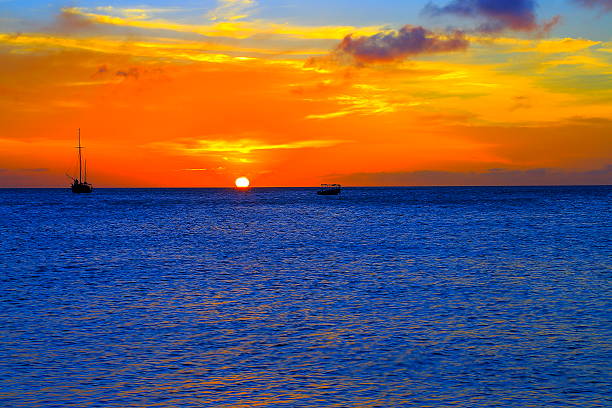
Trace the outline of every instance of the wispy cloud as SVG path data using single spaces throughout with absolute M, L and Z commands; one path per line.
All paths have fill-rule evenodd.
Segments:
M 585 39 L 563 38 L 557 39 L 547 39 L 528 43 L 513 50 L 516 52 L 534 52 L 546 54 L 561 53 L 573 53 L 587 49 L 600 44 L 602 42 Z
M 152 38 L 148 40 L 134 41 L 130 42 L 122 39 L 113 39 L 92 37 L 88 38 L 67 35 L 63 36 L 59 35 L 53 36 L 32 33 L 15 35 L 0 34 L 0 44 L 4 44 L 19 47 L 28 52 L 34 52 L 41 50 L 58 48 L 63 49 L 72 49 L 111 54 L 193 61 L 217 63 L 240 63 L 258 58 L 245 56 L 240 54 L 278 55 L 278 51 L 267 49 L 247 48 L 226 44 L 219 44 L 207 42 L 192 42 L 173 39 L 169 40 Z
M 256 0 L 218 0 L 218 6 L 206 14 L 207 18 L 213 21 L 233 21 L 243 19 L 249 16 L 249 12 L 256 6 Z
M 138 28 L 148 30 L 166 30 L 181 33 L 189 33 L 202 35 L 210 37 L 222 37 L 238 39 L 245 39 L 257 35 L 279 36 L 283 37 L 309 39 L 339 39 L 351 33 L 370 35 L 380 31 L 380 26 L 359 27 L 351 26 L 307 26 L 278 23 L 260 20 L 256 21 L 218 21 L 211 24 L 184 24 L 161 19 L 136 19 L 95 12 L 82 8 L 71 7 L 62 9 L 62 14 L 69 18 L 79 19 L 82 21 L 83 17 L 88 24 L 95 24 Z
M 568 53 L 572 53 L 588 49 L 595 46 L 605 46 L 606 44 L 601 42 L 582 38 L 557 38 L 541 39 L 543 38 L 530 39 L 511 37 L 494 37 L 478 35 L 470 35 L 466 37 L 473 43 L 485 45 L 507 47 L 509 52 L 533 52 L 543 54 Z
M 331 119 L 340 117 L 352 114 L 355 111 L 349 110 L 342 110 L 340 111 L 321 114 L 311 114 L 306 116 L 305 118 L 308 119 Z
M 582 171 L 570 171 L 561 169 L 547 168 L 521 169 L 491 169 L 480 172 L 467 172 L 431 171 L 397 172 L 358 173 L 343 175 L 329 175 L 329 179 L 351 185 L 403 186 L 424 185 L 457 186 L 473 185 L 482 186 L 511 185 L 589 185 L 612 184 L 612 164 L 599 169 Z
M 597 7 L 601 8 L 605 11 L 608 12 L 612 11 L 612 0 L 574 0 L 574 2 L 587 7 L 593 7 L 591 8 Z
M 150 19 L 153 15 L 162 14 L 173 13 L 183 11 L 184 9 L 177 7 L 167 7 L 163 8 L 157 7 L 145 7 L 143 6 L 135 8 L 126 8 L 110 6 L 98 6 L 94 8 L 97 11 L 120 16 L 133 19 Z
M 311 114 L 306 116 L 306 119 L 332 119 L 352 114 L 367 115 L 375 115 L 395 112 L 402 108 L 421 105 L 422 103 L 418 101 L 408 101 L 402 100 L 385 93 L 373 92 L 364 92 L 354 95 L 339 95 L 327 99 L 347 107 L 335 112 L 320 114 Z
M 541 67 L 542 66 L 546 68 L 568 65 L 590 66 L 595 67 L 608 68 L 611 66 L 607 60 L 601 60 L 597 58 L 588 56 L 580 55 L 571 55 L 566 57 L 558 59 L 546 61 L 541 63 Z
M 297 149 L 322 148 L 329 147 L 348 142 L 345 140 L 305 140 L 282 143 L 267 143 L 261 140 L 249 139 L 230 140 L 216 139 L 203 139 L 193 142 L 186 143 L 176 142 L 158 142 L 149 144 L 148 146 L 156 149 L 172 151 L 188 155 L 193 155 L 211 153 L 231 153 L 250 154 L 257 151 Z

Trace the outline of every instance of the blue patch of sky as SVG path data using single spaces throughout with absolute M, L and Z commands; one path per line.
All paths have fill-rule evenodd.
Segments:
M 461 28 L 467 28 L 475 26 L 472 21 L 451 16 L 435 18 L 425 16 L 420 13 L 428 0 L 359 0 L 258 0 L 252 10 L 253 15 L 249 18 L 308 25 L 351 25 L 355 26 L 386 25 L 390 28 L 398 28 L 405 24 L 420 25 L 433 28 L 442 28 L 450 26 Z M 219 3 L 215 0 L 187 0 L 183 1 L 153 0 L 140 1 L 112 0 L 101 1 L 97 0 L 0 0 L 0 18 L 29 20 L 34 22 L 49 21 L 65 6 L 92 8 L 106 6 L 129 8 L 149 7 L 154 8 L 181 8 L 185 11 L 165 14 L 164 16 L 173 20 L 194 23 L 206 23 L 205 13 L 215 8 Z M 563 16 L 563 21 L 552 31 L 551 36 L 568 37 L 582 37 L 605 41 L 609 41 L 611 36 L 609 28 L 612 23 L 612 13 L 602 14 L 600 10 L 579 7 L 571 0 L 540 0 L 537 13 L 540 20 L 548 20 L 557 15 Z M 434 0 L 438 4 L 446 4 L 449 0 Z
M 319 0 L 300 1 L 296 0 L 271 0 L 259 2 L 256 17 L 310 25 L 353 25 L 357 26 L 374 25 L 387 25 L 391 28 L 397 28 L 407 24 L 436 28 L 456 27 L 465 29 L 475 26 L 474 21 L 451 16 L 434 18 L 426 16 L 421 13 L 428 0 L 389 0 L 385 1 L 375 0 L 337 0 L 333 1 Z M 602 14 L 598 9 L 589 9 L 578 6 L 571 0 L 539 0 L 536 13 L 540 21 L 548 21 L 557 15 L 562 15 L 562 20 L 551 32 L 551 36 L 583 37 L 607 41 L 611 38 L 609 28 L 612 23 L 612 13 Z M 435 0 L 439 4 L 447 4 L 449 0 Z

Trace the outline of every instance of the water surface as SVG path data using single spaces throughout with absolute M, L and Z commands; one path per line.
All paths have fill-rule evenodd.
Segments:
M 612 245 L 611 187 L 544 187 L 474 188 L 349 188 L 339 197 L 317 197 L 312 189 L 252 189 L 246 193 L 227 189 L 97 189 L 92 195 L 75 195 L 66 190 L 0 190 L 0 405 L 8 407 L 204 407 L 601 407 L 611 406 L 610 285 Z

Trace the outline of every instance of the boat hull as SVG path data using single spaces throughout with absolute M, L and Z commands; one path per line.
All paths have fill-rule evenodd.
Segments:
M 72 192 L 75 193 L 90 193 L 93 191 L 93 187 L 89 184 L 79 183 L 77 184 L 73 184 L 71 187 Z
M 332 190 L 325 190 L 317 191 L 317 195 L 339 195 L 341 190 L 339 189 L 334 189 Z

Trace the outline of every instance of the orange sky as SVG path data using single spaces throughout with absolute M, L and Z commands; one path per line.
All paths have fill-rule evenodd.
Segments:
M 368 37 L 383 29 L 376 24 L 310 26 L 233 17 L 245 10 L 232 8 L 220 23 L 210 13 L 232 2 L 224 1 L 201 18 L 209 23 L 195 24 L 155 16 L 138 18 L 125 11 L 77 8 L 61 10 L 52 25 L 28 32 L 0 32 L 0 187 L 65 187 L 69 182 L 64 173 L 74 174 L 77 127 L 81 129 L 91 182 L 98 187 L 186 187 L 231 186 L 235 177 L 246 175 L 254 186 L 308 186 L 330 181 L 351 185 L 505 184 L 610 183 L 612 158 L 612 95 L 611 70 L 612 42 L 550 34 L 546 37 L 505 32 L 492 36 L 470 33 L 468 49 L 410 55 L 389 61 L 358 63 L 339 59 L 334 48 L 349 31 Z

